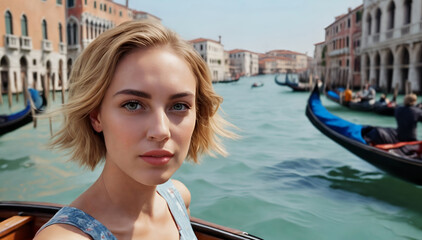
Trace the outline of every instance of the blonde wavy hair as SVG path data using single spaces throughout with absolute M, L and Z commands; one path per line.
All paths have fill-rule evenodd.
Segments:
M 111 82 L 119 61 L 127 54 L 135 49 L 168 46 L 178 55 L 187 62 L 196 79 L 196 93 L 197 115 L 195 128 L 192 137 L 187 157 L 197 164 L 199 155 L 206 154 L 213 156 L 218 153 L 224 156 L 227 154 L 221 142 L 221 137 L 233 138 L 237 136 L 225 128 L 231 124 L 221 118 L 218 112 L 219 107 L 223 99 L 214 92 L 208 67 L 203 60 L 189 43 L 183 40 L 174 32 L 155 22 L 141 21 L 129 21 L 105 32 L 87 46 L 75 62 L 70 75 L 69 84 L 68 101 L 58 110 L 51 115 L 62 114 L 64 118 L 62 127 L 53 135 L 50 143 L 51 147 L 69 151 L 72 160 L 77 162 L 81 165 L 94 169 L 100 161 L 104 160 L 107 149 L 102 134 L 98 134 L 93 130 L 89 116 L 91 112 L 99 107 Z

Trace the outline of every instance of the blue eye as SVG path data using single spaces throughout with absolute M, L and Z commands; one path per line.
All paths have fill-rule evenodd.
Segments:
M 179 103 L 177 103 L 172 106 L 172 110 L 179 111 L 184 111 L 190 108 L 187 104 Z
M 130 111 L 135 111 L 141 108 L 141 105 L 137 102 L 128 102 L 124 104 L 123 103 L 123 107 Z

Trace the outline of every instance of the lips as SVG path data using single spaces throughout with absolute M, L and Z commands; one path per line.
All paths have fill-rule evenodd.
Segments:
M 141 159 L 148 163 L 152 165 L 158 166 L 167 164 L 174 155 L 170 152 L 165 150 L 153 150 L 140 155 Z

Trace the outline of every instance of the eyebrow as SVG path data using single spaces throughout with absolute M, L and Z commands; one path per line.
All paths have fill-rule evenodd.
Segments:
M 136 90 L 129 89 L 126 89 L 119 91 L 112 96 L 123 95 L 131 95 L 144 98 L 151 99 L 151 95 L 145 92 Z
M 123 95 L 131 95 L 143 98 L 150 99 L 152 98 L 151 95 L 145 92 L 131 89 L 126 89 L 119 91 L 112 96 Z M 176 99 L 185 97 L 190 96 L 194 96 L 194 94 L 188 91 L 186 92 L 178 93 L 171 96 L 170 95 L 170 99 Z

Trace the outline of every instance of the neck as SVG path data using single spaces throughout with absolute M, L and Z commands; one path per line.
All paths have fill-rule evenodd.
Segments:
M 152 215 L 155 199 L 157 197 L 156 186 L 150 186 L 144 185 L 136 181 L 125 174 L 116 166 L 109 166 L 114 164 L 111 162 L 105 164 L 103 171 L 96 183 L 99 193 L 103 196 L 105 201 L 116 210 L 120 212 L 120 213 L 125 212 L 130 215 L 137 217 L 142 214 Z

